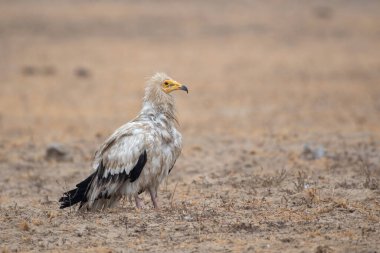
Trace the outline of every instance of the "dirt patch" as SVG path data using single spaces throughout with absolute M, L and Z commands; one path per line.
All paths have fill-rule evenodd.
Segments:
M 28 251 L 132 252 L 139 251 L 168 252 L 375 252 L 379 251 L 380 221 L 380 33 L 379 3 L 372 1 L 350 2 L 342 1 L 310 3 L 291 1 L 272 3 L 241 1 L 228 2 L 198 1 L 180 3 L 172 1 L 149 2 L 121 1 L 100 2 L 72 1 L 50 3 L 36 1 L 0 2 L 0 172 L 0 249 L 5 252 Z M 174 78 L 189 85 L 190 94 L 176 94 L 181 130 L 184 137 L 184 150 L 173 171 L 159 193 L 162 209 L 155 211 L 146 195 L 143 210 L 137 210 L 127 198 L 118 207 L 101 213 L 77 213 L 75 209 L 59 210 L 57 201 L 61 194 L 90 173 L 90 163 L 95 150 L 113 130 L 136 115 L 140 107 L 145 78 L 157 70 L 166 71 Z

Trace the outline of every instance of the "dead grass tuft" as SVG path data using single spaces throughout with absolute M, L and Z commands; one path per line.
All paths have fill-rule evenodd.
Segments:
M 43 221 L 39 219 L 35 218 L 33 219 L 32 219 L 31 223 L 34 225 L 39 226 L 43 224 Z
M 172 193 L 170 195 L 170 206 L 173 207 L 173 201 L 175 193 L 177 188 L 178 182 L 177 182 Z
M 278 186 L 286 179 L 287 175 L 287 171 L 284 169 L 280 170 L 282 171 L 277 171 L 275 175 L 273 176 L 267 177 L 269 178 L 262 179 L 262 187 L 267 187 Z
M 379 189 L 379 183 L 377 179 L 372 175 L 372 172 L 370 168 L 370 164 L 366 161 L 362 159 L 360 159 L 360 169 L 362 173 L 363 173 L 365 177 L 365 181 L 363 185 L 365 187 L 363 188 L 374 190 Z
M 29 231 L 30 229 L 30 227 L 27 221 L 25 220 L 24 220 L 19 224 L 19 228 L 23 231 Z
M 319 245 L 321 246 L 319 246 L 316 248 L 315 253 L 332 253 L 333 251 L 331 247 L 325 245 L 323 246 Z
M 2 248 L 1 249 L 1 253 L 7 253 L 12 252 L 7 248 L 9 247 L 4 247 Z
M 303 171 L 298 171 L 298 174 L 295 182 L 293 182 L 294 184 L 294 188 L 296 192 L 300 192 L 304 190 L 306 186 L 306 182 L 307 176 L 305 172 Z
M 345 199 L 335 199 L 334 202 L 334 207 L 339 208 L 349 209 L 348 208 L 348 201 Z
M 53 210 L 47 212 L 47 216 L 51 221 L 54 217 L 55 219 L 58 215 L 58 212 Z
M 318 190 L 315 188 L 311 188 L 306 191 L 307 195 L 308 202 L 311 203 L 319 203 L 320 199 Z
M 232 224 L 230 227 L 229 232 L 250 232 L 248 233 L 256 232 L 260 231 L 260 227 L 258 226 L 256 226 L 251 223 L 248 223 L 240 222 L 238 223 Z

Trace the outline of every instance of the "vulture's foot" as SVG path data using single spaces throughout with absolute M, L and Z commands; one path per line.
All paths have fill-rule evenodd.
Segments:
M 157 191 L 154 191 L 150 190 L 150 194 L 153 205 L 155 209 L 159 209 L 158 200 Z
M 135 200 L 136 206 L 138 209 L 142 209 L 143 199 L 137 196 L 135 196 Z

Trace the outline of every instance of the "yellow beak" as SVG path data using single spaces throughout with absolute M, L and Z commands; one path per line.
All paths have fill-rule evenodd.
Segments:
M 176 90 L 182 90 L 187 92 L 188 94 L 188 88 L 184 85 L 181 84 L 176 81 L 172 80 L 166 80 L 163 84 L 163 90 L 167 93 L 169 93 Z

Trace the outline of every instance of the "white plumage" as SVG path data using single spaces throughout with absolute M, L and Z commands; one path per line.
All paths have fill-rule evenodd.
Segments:
M 95 172 L 82 182 L 76 185 L 76 189 L 66 192 L 60 200 L 62 209 L 80 202 L 80 209 L 97 210 L 113 206 L 124 196 L 134 197 L 138 208 L 141 208 L 141 200 L 138 195 L 146 191 L 150 194 L 154 207 L 158 208 L 157 199 L 157 193 L 159 185 L 169 174 L 181 152 L 182 146 L 182 138 L 177 128 L 174 99 L 170 93 L 175 90 L 181 90 L 188 91 L 186 86 L 180 84 L 163 73 L 156 73 L 147 83 L 142 110 L 136 118 L 117 129 L 101 146 L 95 155 L 92 166 Z

